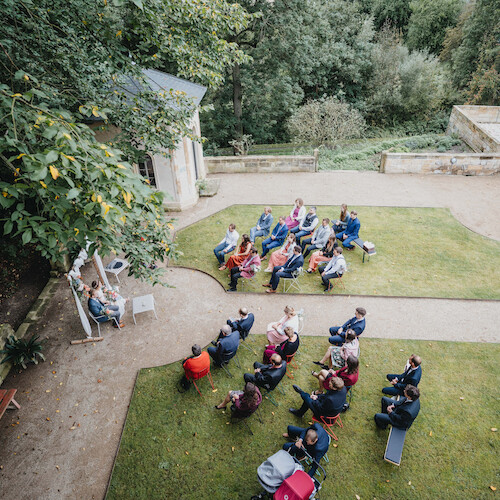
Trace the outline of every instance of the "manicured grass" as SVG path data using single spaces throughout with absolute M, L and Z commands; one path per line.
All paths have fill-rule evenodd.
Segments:
M 498 425 L 499 404 L 498 389 L 500 348 L 498 344 L 483 344 L 362 339 L 360 377 L 350 410 L 342 416 L 344 427 L 334 429 L 339 439 L 337 448 L 329 447 L 330 464 L 326 464 L 327 479 L 321 492 L 321 499 L 354 499 L 357 494 L 362 499 L 461 499 L 494 498 L 490 485 L 498 487 L 499 434 L 490 430 Z M 143 370 L 139 373 L 107 499 L 247 499 L 262 490 L 257 479 L 257 466 L 286 442 L 281 436 L 288 424 L 307 426 L 310 421 L 310 411 L 302 421 L 288 413 L 288 408 L 299 404 L 300 399 L 291 387 L 294 382 L 306 390 L 314 390 L 316 380 L 310 376 L 311 360 L 318 359 L 327 346 L 326 337 L 303 337 L 294 381 L 284 378 L 285 396 L 275 392 L 280 407 L 275 407 L 266 399 L 261 406 L 262 425 L 254 415 L 247 421 L 254 433 L 253 438 L 242 424 L 228 425 L 229 415 L 213 408 L 229 390 L 243 388 L 243 371 L 250 371 L 253 362 L 260 358 L 265 337 L 253 336 L 259 356 L 240 348 L 241 371 L 231 362 L 232 379 L 219 369 L 212 370 L 217 391 L 213 394 L 207 379 L 200 381 L 203 398 L 193 389 L 182 395 L 177 392 L 176 384 L 182 372 L 179 363 Z M 376 430 L 372 415 L 378 411 L 382 387 L 386 386 L 385 373 L 400 371 L 411 352 L 421 354 L 423 362 L 421 413 L 407 434 L 401 467 L 396 467 L 382 460 L 389 431 Z
M 360 238 L 375 242 L 377 254 L 368 262 L 362 263 L 362 253 L 360 249 L 350 252 L 344 251 L 349 271 L 344 277 L 345 291 L 337 287 L 335 293 L 366 295 L 413 296 L 456 298 L 500 299 L 500 243 L 481 236 L 467 229 L 454 218 L 448 209 L 426 208 L 348 207 L 356 210 L 361 223 Z M 223 237 L 230 222 L 235 222 L 240 236 L 255 224 L 263 210 L 261 205 L 234 205 L 178 232 L 176 239 L 178 247 L 183 253 L 177 264 L 202 270 L 213 276 L 227 289 L 229 271 L 220 271 L 213 250 Z M 302 293 L 324 293 L 319 274 L 301 276 Z M 245 284 L 244 291 L 263 292 L 262 283 L 269 281 L 270 273 L 263 273 L 268 261 L 264 261 L 262 270 L 253 281 Z M 339 208 L 332 206 L 318 206 L 318 218 L 327 217 L 335 221 L 339 215 Z M 291 206 L 272 206 L 275 222 L 281 214 L 288 215 Z M 261 250 L 261 239 L 257 239 L 257 247 Z M 241 279 L 237 290 L 242 290 Z M 278 291 L 283 291 L 281 282 Z

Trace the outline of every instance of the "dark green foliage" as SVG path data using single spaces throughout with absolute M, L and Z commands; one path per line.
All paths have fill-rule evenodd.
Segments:
M 17 339 L 12 335 L 8 337 L 5 343 L 4 349 L 0 350 L 0 354 L 5 355 L 0 363 L 1 364 L 8 362 L 12 363 L 14 367 L 27 369 L 27 364 L 31 363 L 38 364 L 39 360 L 45 361 L 45 358 L 41 351 L 42 351 L 43 343 L 38 341 L 39 335 L 33 334 L 29 340 L 21 339 Z
M 410 0 L 393 0 L 389 1 L 385 0 L 375 0 L 371 10 L 374 20 L 374 24 L 377 30 L 381 30 L 385 25 L 395 29 L 401 30 L 403 34 L 406 34 L 408 22 L 411 14 Z

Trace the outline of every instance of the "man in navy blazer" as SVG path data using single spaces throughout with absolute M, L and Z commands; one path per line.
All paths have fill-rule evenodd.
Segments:
M 294 442 L 284 444 L 283 449 L 300 460 L 305 456 L 304 449 L 315 461 L 307 474 L 314 478 L 319 463 L 321 459 L 328 451 L 330 440 L 328 434 L 319 423 L 315 423 L 307 428 L 303 428 L 290 425 L 287 428 L 287 433 L 283 433 L 283 437 L 294 440 Z
M 345 335 L 347 330 L 351 329 L 355 332 L 358 337 L 361 335 L 365 328 L 366 323 L 364 318 L 366 314 L 366 310 L 362 307 L 358 307 L 355 311 L 355 317 L 351 318 L 340 327 L 334 326 L 329 329 L 330 336 L 329 341 L 331 344 L 341 346 L 345 341 Z
M 272 209 L 271 207 L 265 207 L 264 211 L 260 217 L 255 227 L 250 228 L 250 239 L 253 244 L 256 237 L 267 236 L 269 233 L 273 220 L 273 216 L 271 215 Z
M 262 245 L 262 250 L 261 259 L 263 259 L 269 251 L 271 249 L 282 245 L 288 233 L 288 227 L 285 223 L 285 218 L 280 215 L 278 224 L 274 228 L 270 237 L 263 240 Z
M 403 373 L 399 375 L 395 374 L 387 374 L 387 379 L 391 382 L 392 386 L 381 389 L 383 393 L 392 396 L 403 395 L 406 386 L 411 385 L 417 387 L 420 381 L 422 372 L 420 356 L 412 354 L 409 359 Z
M 345 230 L 341 232 L 336 235 L 338 240 L 342 241 L 344 247 L 349 250 L 353 250 L 354 246 L 350 242 L 358 238 L 359 236 L 360 222 L 357 216 L 357 212 L 353 210 L 350 214 L 350 219 Z
M 268 284 L 264 284 L 261 286 L 271 288 L 265 292 L 270 293 L 275 293 L 280 280 L 280 278 L 291 278 L 294 271 L 303 266 L 304 260 L 300 246 L 296 245 L 294 248 L 294 252 L 292 256 L 287 261 L 283 266 L 274 266 L 270 281 Z
M 381 413 L 375 414 L 374 418 L 376 425 L 380 428 L 385 429 L 390 424 L 394 427 L 401 429 L 409 429 L 420 411 L 420 393 L 418 388 L 411 385 L 407 385 L 404 391 L 404 396 L 399 401 L 395 401 L 387 397 L 382 397 L 381 406 L 382 404 Z
M 243 307 L 239 309 L 240 319 L 236 320 L 232 319 L 228 319 L 227 323 L 233 331 L 237 330 L 243 340 L 247 337 L 253 325 L 254 321 L 254 313 L 249 313 L 247 307 Z
M 120 318 L 119 306 L 115 305 L 108 305 L 106 306 L 99 301 L 97 297 L 97 290 L 92 288 L 90 297 L 88 300 L 88 307 L 90 312 L 96 319 L 99 323 L 108 321 L 115 317 L 121 328 L 124 324 Z M 115 323 L 112 325 L 117 328 L 119 326 Z
M 346 394 L 347 392 L 342 379 L 338 377 L 331 377 L 329 380 L 329 388 L 325 394 L 314 394 L 310 395 L 294 384 L 293 389 L 300 394 L 303 403 L 300 409 L 289 408 L 289 411 L 296 416 L 301 417 L 310 409 L 316 418 L 325 417 L 332 417 L 338 415 L 342 410 L 346 401 Z
M 226 324 L 221 328 L 219 337 L 216 343 L 216 347 L 208 347 L 207 351 L 214 361 L 215 365 L 220 367 L 222 363 L 230 360 L 236 353 L 239 346 L 240 336 L 238 331 L 232 331 L 231 327 Z

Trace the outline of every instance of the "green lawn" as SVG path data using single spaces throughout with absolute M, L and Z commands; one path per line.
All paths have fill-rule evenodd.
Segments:
M 410 296 L 488 299 L 500 299 L 500 243 L 481 236 L 467 229 L 454 218 L 448 209 L 429 208 L 349 207 L 357 210 L 361 225 L 360 237 L 375 243 L 377 254 L 368 262 L 362 263 L 362 253 L 360 249 L 344 253 L 350 270 L 343 279 L 347 290 L 336 289 L 336 293 L 363 295 Z M 202 270 L 213 276 L 227 289 L 228 271 L 218 271 L 218 263 L 213 253 L 213 249 L 223 237 L 229 223 L 234 222 L 240 235 L 254 225 L 263 210 L 260 205 L 233 205 L 178 232 L 176 238 L 178 249 L 184 252 L 176 264 Z M 324 293 L 318 273 L 301 277 L 302 293 Z M 264 292 L 261 284 L 269 280 L 270 274 L 262 272 L 256 276 L 254 283 L 245 284 L 245 291 Z M 338 218 L 339 210 L 338 206 L 318 206 L 318 217 Z M 289 214 L 291 207 L 273 206 L 273 214 L 276 222 L 280 214 Z M 257 239 L 257 245 L 260 251 L 262 239 Z M 265 261 L 262 271 L 268 266 Z M 238 284 L 239 292 L 243 288 Z
M 344 427 L 335 431 L 339 439 L 337 448 L 329 448 L 330 464 L 326 465 L 327 478 L 320 496 L 323 500 L 360 498 L 365 499 L 462 499 L 495 498 L 490 486 L 498 487 L 499 434 L 490 430 L 499 426 L 498 416 L 500 409 L 498 390 L 500 348 L 498 344 L 482 344 L 364 339 L 362 343 L 362 362 L 351 408 L 343 417 Z M 175 386 L 181 374 L 179 363 L 142 370 L 137 380 L 107 499 L 126 499 L 248 499 L 261 490 L 256 471 L 259 464 L 283 445 L 282 435 L 289 423 L 307 426 L 308 418 L 301 420 L 289 414 L 288 407 L 298 405 L 299 398 L 291 386 L 295 382 L 306 390 L 313 390 L 316 380 L 310 377 L 311 361 L 322 355 L 327 345 L 326 337 L 303 337 L 294 381 L 284 378 L 285 397 L 277 393 L 278 408 L 265 399 L 262 405 L 263 425 L 253 415 L 249 420 L 254 436 L 242 425 L 228 425 L 228 415 L 213 409 L 230 389 L 242 389 L 244 371 L 248 371 L 257 357 L 245 349 L 240 350 L 241 371 L 231 362 L 232 379 L 220 370 L 214 369 L 214 380 L 217 392 L 213 394 L 206 378 L 200 382 L 203 398 L 193 389 L 180 396 Z M 379 410 L 380 389 L 386 385 L 385 373 L 398 371 L 412 352 L 420 354 L 423 360 L 421 412 L 407 436 L 400 468 L 382 461 L 388 432 L 375 429 L 373 414 Z M 259 355 L 266 339 L 262 336 L 253 336 Z

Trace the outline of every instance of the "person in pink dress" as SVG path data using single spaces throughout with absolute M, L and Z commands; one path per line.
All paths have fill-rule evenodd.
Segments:
M 281 248 L 272 253 L 269 262 L 268 266 L 265 270 L 265 272 L 272 272 L 275 266 L 283 266 L 286 262 L 293 254 L 293 249 L 295 245 L 296 239 L 295 234 L 290 234 L 285 242 Z
M 294 332 L 298 332 L 299 324 L 298 317 L 293 307 L 287 305 L 284 310 L 285 315 L 277 322 L 273 323 L 269 323 L 267 326 L 267 337 L 270 344 L 275 345 L 279 345 L 288 338 L 284 330 L 288 326 L 293 328 Z
M 327 262 L 331 260 L 333 256 L 333 252 L 334 248 L 338 247 L 336 237 L 333 233 L 329 238 L 325 246 L 320 250 L 313 253 L 309 261 L 309 266 L 306 272 L 311 273 L 315 272 L 319 263 L 323 262 Z
M 289 216 L 285 220 L 285 222 L 289 230 L 290 230 L 298 226 L 306 214 L 306 209 L 303 201 L 300 197 L 295 200 L 295 206 L 291 211 Z
M 351 354 L 347 358 L 345 366 L 336 371 L 331 369 L 329 370 L 322 370 L 317 374 L 314 370 L 311 374 L 319 380 L 319 390 L 315 393 L 322 393 L 324 389 L 328 390 L 331 377 L 340 377 L 344 382 L 345 387 L 351 387 L 355 385 L 358 380 L 359 374 L 359 361 L 357 357 Z
M 242 241 L 239 248 L 238 252 L 233 255 L 228 259 L 227 263 L 219 267 L 219 270 L 231 269 L 240 265 L 247 257 L 250 253 L 252 246 L 253 246 L 251 242 L 248 234 L 242 234 Z
M 240 266 L 234 267 L 230 270 L 230 280 L 228 292 L 233 292 L 237 291 L 237 283 L 240 278 L 250 279 L 260 270 L 261 262 L 260 258 L 258 254 L 258 250 L 253 246 L 250 253 Z

